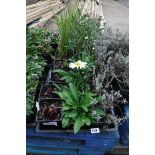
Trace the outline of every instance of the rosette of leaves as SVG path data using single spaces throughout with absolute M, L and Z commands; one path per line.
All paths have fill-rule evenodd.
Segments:
M 82 91 L 84 90 L 88 90 L 92 89 L 90 87 L 91 81 L 88 79 L 91 79 L 91 76 L 92 70 L 88 69 L 89 68 L 81 69 L 76 69 L 76 68 L 68 71 L 66 71 L 59 69 L 52 71 L 55 72 L 59 74 L 61 78 L 59 79 L 64 80 L 68 83 L 74 83 L 72 84 L 76 85 L 77 88 Z
M 78 133 L 81 127 L 85 125 L 90 126 L 93 121 L 94 123 L 94 119 L 92 115 L 92 110 L 97 112 L 99 111 L 100 113 L 100 115 L 105 115 L 105 111 L 104 111 L 100 109 L 100 112 L 98 109 L 96 110 L 91 108 L 91 105 L 98 102 L 100 99 L 100 97 L 94 97 L 94 94 L 89 91 L 82 92 L 78 90 L 78 89 L 74 84 L 70 83 L 69 86 L 69 87 L 64 86 L 63 88 L 60 88 L 57 86 L 60 91 L 57 92 L 57 93 L 63 101 L 63 105 L 62 110 L 63 112 L 62 117 L 62 124 L 63 128 L 73 125 L 74 133 Z

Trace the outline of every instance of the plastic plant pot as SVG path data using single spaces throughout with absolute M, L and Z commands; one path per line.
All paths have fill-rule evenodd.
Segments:
M 41 88 L 39 96 L 39 99 L 53 98 L 59 98 L 59 96 L 54 92 L 57 90 L 55 86 L 52 84 L 44 84 L 46 85 L 42 85 Z
M 67 83 L 63 80 L 61 80 L 60 75 L 59 77 L 58 73 L 55 73 L 51 70 L 49 70 L 48 75 L 46 81 L 46 83 L 51 84 L 53 84 L 53 82 L 56 83 L 61 84 L 65 84 Z
M 52 47 L 55 51 L 58 47 L 58 44 L 57 43 L 53 43 L 54 44 L 51 44 Z
M 69 70 L 69 67 L 66 67 L 64 63 L 64 60 L 59 59 L 55 59 L 55 61 L 53 63 L 54 69 L 58 69 Z
M 56 124 L 52 122 L 46 122 L 46 126 L 44 121 L 44 123 L 42 123 L 42 121 L 37 120 L 37 124 L 36 131 L 39 132 L 47 133 L 60 132 L 65 131 L 63 132 L 73 133 L 73 125 L 71 125 L 65 128 L 62 127 L 61 121 L 56 123 Z M 102 121 L 92 123 L 90 126 L 87 126 L 85 125 L 81 127 L 80 132 L 89 132 L 91 129 L 96 128 L 94 129 L 99 129 L 99 131 L 113 131 L 117 130 L 117 125 L 115 123 L 111 123 L 109 124 L 104 120 L 106 119 L 102 119 Z M 111 113 L 114 116 L 115 115 L 113 110 L 112 108 Z
M 53 62 L 54 69 L 63 69 L 64 68 L 64 64 L 62 60 L 60 59 L 55 59 L 54 64 Z
M 53 124 L 55 123 L 53 120 L 52 122 L 45 122 L 46 124 L 45 126 L 42 122 L 37 122 L 37 126 L 27 126 L 26 131 L 27 140 L 26 143 L 27 147 L 26 152 L 31 154 L 50 154 L 48 155 L 57 154 L 66 154 L 79 155 L 79 153 L 85 155 L 103 155 L 108 151 L 112 150 L 119 142 L 119 138 L 120 138 L 117 126 L 107 128 L 103 128 L 97 133 L 92 133 L 90 129 L 84 129 L 82 128 L 79 133 L 75 134 L 74 135 L 73 130 L 69 129 L 60 129 L 61 127 L 61 122 L 57 122 L 57 124 Z M 47 130 L 50 126 L 51 130 Z M 52 125 L 47 125 L 47 124 L 48 123 Z
M 61 100 L 59 99 L 41 99 L 40 101 L 39 99 L 38 105 L 39 103 L 39 108 L 37 112 L 37 117 L 36 121 L 39 122 L 43 122 L 56 121 L 60 121 L 61 119 Z
M 35 113 L 33 114 L 27 115 L 26 118 L 26 125 L 30 126 L 35 124 L 35 119 L 36 121 L 35 117 L 36 119 L 36 114 Z

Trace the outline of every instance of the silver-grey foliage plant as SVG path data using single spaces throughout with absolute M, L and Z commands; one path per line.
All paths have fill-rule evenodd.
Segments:
M 95 78 L 93 85 L 95 86 L 95 90 L 97 94 L 102 96 L 103 98 L 102 103 L 100 106 L 105 109 L 109 109 L 109 108 L 117 106 L 117 103 L 127 103 L 126 99 L 123 98 L 121 92 L 119 91 L 122 89 L 128 89 L 129 87 L 129 43 L 128 34 L 123 34 L 118 31 L 114 34 L 110 28 L 109 28 L 101 35 L 96 43 L 95 52 L 95 59 L 96 68 L 94 74 L 94 80 Z M 111 119 L 112 120 L 116 123 L 121 121 L 121 120 L 126 118 L 127 117 L 118 118 L 120 119 L 115 118 L 111 115 L 110 114 L 107 120 L 110 124 Z M 113 86 L 112 81 L 115 79 L 120 87 L 120 90 L 114 90 Z

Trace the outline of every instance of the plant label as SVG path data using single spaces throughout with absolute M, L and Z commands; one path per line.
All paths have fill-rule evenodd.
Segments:
M 36 107 L 38 112 L 40 109 L 39 104 L 40 103 L 36 102 Z
M 100 133 L 100 129 L 98 128 L 91 128 L 91 132 L 92 134 L 96 133 Z
M 42 124 L 45 125 L 57 126 L 57 122 L 47 122 L 45 123 Z

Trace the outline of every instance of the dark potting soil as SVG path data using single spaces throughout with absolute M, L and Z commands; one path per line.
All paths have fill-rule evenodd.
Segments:
M 57 50 L 58 46 L 58 44 L 56 42 L 55 44 L 51 44 L 52 48 L 55 50 Z
M 40 121 L 56 121 L 61 119 L 61 101 L 58 99 L 42 99 L 44 100 L 40 100 L 39 103 L 40 111 L 39 109 L 37 120 Z
M 62 122 L 60 121 L 46 121 L 46 120 L 43 122 L 39 122 L 39 130 L 73 130 L 73 125 L 68 126 L 70 127 L 63 128 L 62 126 Z M 111 122 L 112 123 L 107 123 L 107 122 L 105 118 L 104 116 L 99 122 L 95 122 L 93 123 L 89 126 L 84 125 L 81 129 L 82 130 L 89 130 L 92 128 L 109 129 L 115 128 L 115 124 Z M 112 114 L 111 113 L 110 109 L 109 111 L 107 111 L 108 114 Z
M 62 83 L 66 83 L 65 80 L 62 80 L 58 73 L 55 73 L 51 72 L 51 79 L 49 79 L 49 82 Z
M 46 53 L 42 53 L 42 57 L 46 60 L 47 64 L 53 64 L 54 60 L 51 56 L 50 54 Z
M 70 69 L 66 66 L 65 65 L 63 60 L 61 60 L 57 59 L 59 60 L 55 60 L 53 64 L 55 70 L 56 69 L 63 69 L 65 70 L 68 69 L 66 70 Z
M 63 60 L 55 60 L 53 64 L 54 68 L 57 69 L 62 69 L 64 66 L 63 62 L 61 61 Z
M 46 65 L 44 68 L 43 73 L 42 71 L 42 75 L 39 79 L 39 83 L 45 83 L 46 81 L 46 79 L 48 75 L 49 67 Z
M 59 96 L 53 91 L 56 91 L 57 90 L 55 86 L 51 84 L 52 85 L 42 85 L 40 93 L 39 98 L 59 98 Z

